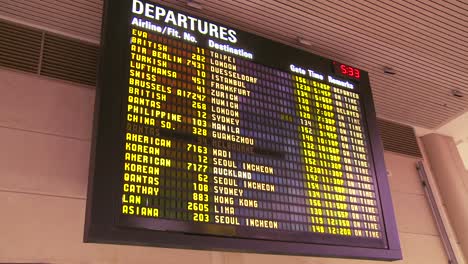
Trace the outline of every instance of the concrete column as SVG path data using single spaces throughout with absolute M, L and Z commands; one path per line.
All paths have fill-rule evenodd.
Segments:
M 454 230 L 461 249 L 466 260 L 468 260 L 468 174 L 464 167 L 463 162 L 459 154 L 453 138 L 437 134 L 430 134 L 421 138 L 431 169 L 445 206 L 449 218 Z

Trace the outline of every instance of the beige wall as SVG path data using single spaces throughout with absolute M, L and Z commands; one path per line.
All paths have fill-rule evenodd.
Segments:
M 352 260 L 286 256 L 183 250 L 143 247 L 88 244 L 82 243 L 88 166 L 94 95 L 93 89 L 33 75 L 0 69 L 0 224 L 0 262 L 82 263 L 256 263 L 289 263 L 382 263 L 373 261 Z M 391 187 L 403 252 L 404 260 L 394 263 L 435 264 L 448 263 L 415 168 L 415 159 L 387 152 L 385 156 L 390 176 Z
M 421 138 L 422 143 L 423 142 L 427 159 L 430 163 L 434 179 L 441 193 L 441 198 L 444 202 L 445 209 L 450 219 L 450 222 L 456 234 L 457 240 L 464 255 L 466 260 L 468 257 L 468 192 L 468 174 L 465 169 L 455 143 L 452 137 L 445 136 L 437 134 L 428 134 Z

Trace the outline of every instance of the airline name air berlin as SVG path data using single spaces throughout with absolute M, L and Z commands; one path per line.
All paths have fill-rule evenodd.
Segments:
M 197 32 L 215 38 L 233 43 L 237 43 L 237 38 L 235 30 L 224 27 L 183 14 L 175 12 L 159 6 L 157 6 L 152 3 L 145 3 L 139 0 L 133 0 L 132 11 L 134 14 L 143 15 L 148 18 L 156 20 L 166 24 L 171 24 L 174 26 Z

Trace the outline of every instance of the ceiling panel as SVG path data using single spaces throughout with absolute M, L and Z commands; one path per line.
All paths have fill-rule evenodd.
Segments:
M 101 25 L 102 8 L 103 0 L 9 0 L 0 0 L 0 17 L 11 21 L 35 27 L 90 42 L 99 42 Z
M 192 9 L 186 5 L 187 1 L 167 0 L 163 4 L 183 10 L 189 10 L 193 13 L 223 23 L 333 59 L 361 68 L 369 72 L 378 116 L 398 122 L 431 129 L 435 129 L 460 115 L 468 110 L 468 1 L 463 0 L 413 0 L 373 1 L 359 0 L 351 1 L 329 0 L 306 1 L 298 0 L 223 0 L 196 0 L 204 9 Z M 37 27 L 90 42 L 98 43 L 100 38 L 102 0 L 0 0 L 0 18 Z M 383 71 L 383 67 L 391 67 L 396 71 L 396 75 L 386 75 Z M 460 90 L 466 97 L 460 98 L 451 95 L 453 89 Z M 313 44 L 309 46 L 301 46 L 298 42 L 298 38 L 303 38 Z

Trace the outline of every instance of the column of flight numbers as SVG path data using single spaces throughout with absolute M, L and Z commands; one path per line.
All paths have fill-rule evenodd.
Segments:
M 364 134 L 361 127 L 363 127 L 359 102 L 359 94 L 338 88 L 333 87 L 334 96 L 338 114 L 339 132 L 342 143 L 345 170 L 349 191 L 352 196 L 349 197 L 351 214 L 353 220 L 354 234 L 357 236 L 376 238 L 381 238 L 381 227 L 379 222 L 377 204 L 375 196 L 374 182 L 369 170 L 369 161 Z
M 126 118 L 126 132 L 125 139 L 124 168 L 122 206 L 122 214 L 152 217 L 160 217 L 160 205 L 159 201 L 160 191 L 160 177 L 162 168 L 171 167 L 172 160 L 164 157 L 162 151 L 172 148 L 172 140 L 160 138 L 160 131 L 157 127 L 161 125 L 161 119 L 169 114 L 162 110 L 168 95 L 171 91 L 170 87 L 162 84 L 161 72 L 166 72 L 162 67 L 167 66 L 167 62 L 152 57 L 151 53 L 155 50 L 167 50 L 167 46 L 151 41 L 149 33 L 136 29 L 132 29 L 130 52 L 130 66 Z
M 188 220 L 200 222 L 206 222 L 210 221 L 208 213 L 209 209 L 208 180 L 208 148 L 205 144 L 207 132 L 206 93 L 205 83 L 206 79 L 204 50 L 184 42 L 158 35 L 157 40 L 167 43 L 169 50 L 165 53 L 159 54 L 175 62 L 169 64 L 169 68 L 177 72 L 177 80 L 173 87 L 170 108 L 175 110 L 180 116 L 180 122 L 175 124 L 166 123 L 166 128 L 174 133 L 177 149 L 171 154 L 177 159 L 175 169 L 168 173 L 171 177 L 165 182 L 167 202 L 166 218 L 182 220 Z
M 207 138 L 208 134 L 208 112 L 207 103 L 208 96 L 207 81 L 207 53 L 206 49 L 194 46 L 187 46 L 192 49 L 186 60 L 186 66 L 192 68 L 192 74 L 189 80 L 191 84 L 193 97 L 190 108 L 192 113 L 189 121 L 192 125 L 191 134 L 197 138 L 196 144 L 187 143 L 186 151 L 195 154 L 196 158 L 194 162 L 188 162 L 186 169 L 192 173 L 192 193 L 191 198 L 187 204 L 187 208 L 191 213 L 191 220 L 197 222 L 211 222 L 214 220 L 210 216 L 210 204 L 211 200 L 210 191 L 210 179 L 208 175 L 209 171 L 209 151 Z
M 204 144 L 207 133 L 206 110 L 206 90 L 204 85 L 206 76 L 204 59 L 204 50 L 184 42 L 162 36 L 158 36 L 156 40 L 167 44 L 169 48 L 163 52 L 158 52 L 156 56 L 165 58 L 170 61 L 167 68 L 172 70 L 172 75 L 177 77 L 171 88 L 172 96 L 168 98 L 167 108 L 177 112 L 178 117 L 177 121 L 172 119 L 161 125 L 161 129 L 165 129 L 168 135 L 175 138 L 175 151 L 170 152 L 175 160 L 173 169 L 167 173 L 167 178 L 163 183 L 165 188 L 162 190 L 166 199 L 166 205 L 165 218 L 206 222 L 210 220 L 208 215 L 209 207 L 208 203 L 209 199 L 208 194 L 208 148 Z

